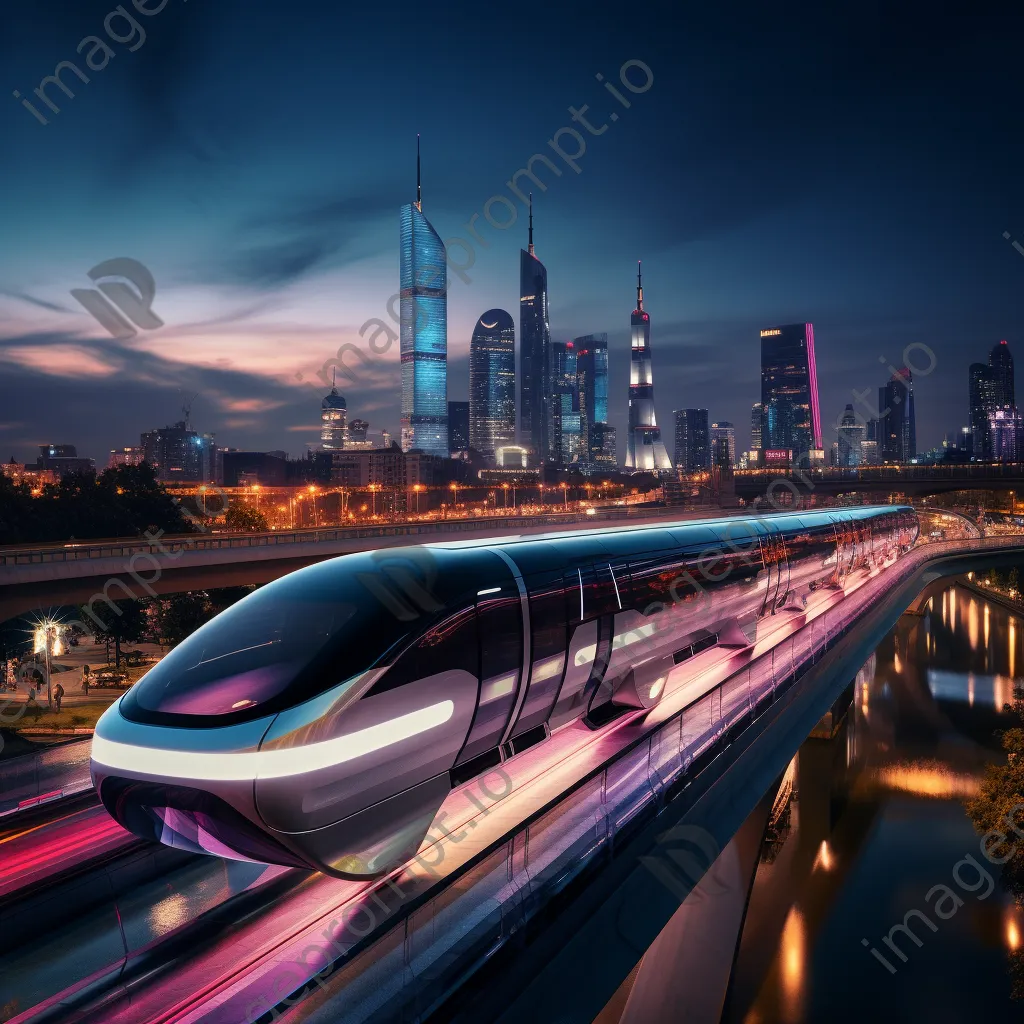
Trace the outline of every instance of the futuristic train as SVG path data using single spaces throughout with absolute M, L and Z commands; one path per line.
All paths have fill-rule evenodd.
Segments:
M 755 642 L 759 622 L 781 611 L 804 608 L 810 594 L 899 559 L 918 539 L 918 518 L 911 507 L 885 506 L 562 533 L 513 540 L 441 544 L 346 555 L 299 570 L 255 591 L 205 625 L 173 650 L 100 718 L 92 747 L 92 780 L 111 816 L 137 835 L 196 852 L 311 868 L 349 879 L 379 875 L 414 855 L 449 791 L 581 720 L 596 729 L 626 710 L 650 708 L 720 647 L 743 648 Z

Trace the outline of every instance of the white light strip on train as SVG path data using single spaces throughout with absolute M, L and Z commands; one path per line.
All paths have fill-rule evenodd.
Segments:
M 94 734 L 91 755 L 93 760 L 108 768 L 197 781 L 241 781 L 289 777 L 344 763 L 423 733 L 448 722 L 454 713 L 454 701 L 446 700 L 436 704 L 334 739 L 287 749 L 235 752 L 210 752 L 160 749 L 118 742 Z

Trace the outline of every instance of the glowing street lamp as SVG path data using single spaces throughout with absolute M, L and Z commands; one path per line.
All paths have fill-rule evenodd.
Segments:
M 507 482 L 502 483 L 502 487 L 504 494 L 504 507 L 507 511 L 508 494 L 509 488 L 509 483 Z
M 416 513 L 419 514 L 420 510 L 420 495 L 425 489 L 424 485 L 420 484 L 416 484 L 412 487 L 416 497 Z
M 453 500 L 453 506 L 457 507 L 458 501 L 458 486 L 457 482 L 453 482 L 450 484 L 450 488 L 453 492 L 454 497 Z
M 378 488 L 379 490 L 379 485 L 376 483 L 369 483 L 369 489 L 371 490 L 372 498 L 373 509 L 372 514 L 373 518 L 376 518 L 376 508 L 375 499 Z
M 560 485 L 563 490 L 564 505 L 567 510 L 567 497 L 568 485 L 565 481 Z
M 51 658 L 59 656 L 63 650 L 60 632 L 60 624 L 50 619 L 46 619 L 39 623 L 34 632 L 34 653 L 43 652 L 45 665 L 48 709 L 53 710 L 53 703 L 51 679 Z

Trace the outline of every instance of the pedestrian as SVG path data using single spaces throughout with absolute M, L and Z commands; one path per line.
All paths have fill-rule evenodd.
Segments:
M 90 665 L 84 665 L 83 667 L 82 688 L 87 697 L 89 693 L 90 679 Z
M 57 712 L 60 713 L 62 700 L 65 694 L 65 690 L 59 681 L 53 692 Z

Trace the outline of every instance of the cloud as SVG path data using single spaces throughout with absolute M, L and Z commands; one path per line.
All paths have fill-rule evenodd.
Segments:
M 22 345 L 0 348 L 0 359 L 16 364 L 24 368 L 54 376 L 74 378 L 82 376 L 95 378 L 112 376 L 121 370 L 120 364 L 105 359 L 97 352 L 69 344 L 54 344 L 42 346 Z

